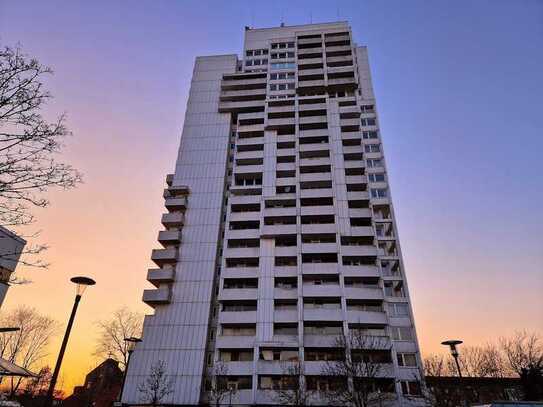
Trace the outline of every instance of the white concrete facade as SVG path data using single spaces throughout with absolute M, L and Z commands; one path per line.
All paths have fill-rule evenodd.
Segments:
M 242 60 L 235 55 L 200 57 L 196 60 L 175 173 L 167 177 L 165 226 L 158 239 L 163 248 L 153 251 L 152 258 L 159 268 L 148 271 L 148 279 L 156 288 L 144 292 L 144 301 L 155 308 L 154 315 L 145 317 L 143 337 L 130 362 L 122 402 L 132 405 L 140 402 L 137 388 L 158 361 L 163 361 L 174 389 L 162 403 L 177 405 L 197 405 L 206 401 L 205 378 L 218 361 L 227 367 L 226 380 L 238 389 L 232 400 L 232 405 L 275 405 L 271 381 L 285 374 L 284 365 L 294 358 L 301 360 L 307 386 L 322 386 L 320 355 L 331 355 L 334 338 L 353 329 L 386 339 L 384 387 L 396 396 L 394 405 L 409 404 L 410 382 L 420 375 L 420 358 L 390 194 L 366 48 L 354 45 L 348 23 L 340 22 L 264 29 L 246 29 Z
M 15 270 L 22 252 L 26 244 L 26 241 L 9 230 L 1 226 L 0 227 L 0 307 L 1 307 L 7 294 L 10 284 L 10 280 L 12 275 Z

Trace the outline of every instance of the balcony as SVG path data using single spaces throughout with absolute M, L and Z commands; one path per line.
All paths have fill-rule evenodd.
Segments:
M 302 263 L 302 272 L 304 275 L 319 274 L 317 275 L 326 274 L 339 274 L 339 267 L 337 263 Z
M 338 253 L 338 246 L 335 242 L 333 243 L 302 243 L 302 253 Z M 303 263 L 306 264 L 308 263 Z
M 348 213 L 350 218 L 351 217 L 364 217 L 368 218 L 372 216 L 371 210 L 368 208 L 349 208 Z
M 264 154 L 263 150 L 255 150 L 251 151 L 236 151 L 235 158 L 238 159 L 257 158 L 263 158 Z
M 156 289 L 150 289 L 144 290 L 142 300 L 148 305 L 153 307 L 157 305 L 165 304 L 170 303 L 171 299 L 171 292 L 169 288 L 160 288 Z
M 339 123 L 341 127 L 358 128 L 360 127 L 360 122 L 358 118 L 340 118 L 340 122 Z
M 229 267 L 222 270 L 221 275 L 224 278 L 258 278 L 259 271 L 258 267 Z
M 184 217 L 183 213 L 177 212 L 173 212 L 175 213 L 167 213 L 162 215 L 162 217 L 161 222 L 164 227 L 168 228 L 175 227 L 179 227 L 183 225 L 184 221 Z
M 340 66 L 352 65 L 353 58 L 352 55 L 348 55 L 344 56 L 334 56 L 328 57 L 326 58 L 326 62 L 328 66 Z
M 322 44 L 322 38 L 320 37 L 316 38 L 299 38 L 297 39 L 297 43 L 298 45 L 313 44 Z
M 350 191 L 348 192 L 347 193 L 347 199 L 350 200 L 369 200 L 369 192 L 367 191 Z
M 293 277 L 297 276 L 297 266 L 280 266 L 274 268 L 274 276 L 277 277 Z
M 248 247 L 230 248 L 226 247 L 228 248 L 224 248 L 224 252 L 223 257 L 228 258 L 250 258 L 259 257 L 260 247 Z
M 262 196 L 252 195 L 233 195 L 229 197 L 229 203 L 232 204 L 253 204 L 260 203 L 261 197 Z
M 342 273 L 344 277 L 379 277 L 380 275 L 379 269 L 375 266 L 371 265 L 359 265 L 357 266 L 342 266 Z
M 274 225 L 263 225 L 261 229 L 261 237 L 272 237 L 289 234 L 297 234 L 297 224 L 276 224 Z
M 237 129 L 238 133 L 262 132 L 264 131 L 264 125 L 265 124 L 262 123 L 258 124 L 238 125 Z M 237 144 L 239 144 L 239 141 L 244 140 L 244 137 L 240 140 L 239 139 Z
M 221 91 L 220 96 L 220 101 L 236 101 L 240 99 L 245 99 L 243 100 L 251 99 L 255 99 L 264 98 L 266 94 L 266 88 L 261 88 L 259 89 L 245 89 L 231 90 Z
M 218 335 L 216 341 L 216 348 L 227 348 L 240 349 L 253 348 L 256 340 L 256 336 L 232 336 Z
M 320 143 L 304 143 L 299 145 L 299 151 L 301 152 L 316 151 L 329 150 L 331 145 L 327 142 L 322 142 Z
M 298 71 L 303 70 L 303 66 L 306 65 L 323 65 L 323 61 L 324 61 L 322 57 L 315 57 L 313 58 L 306 58 L 298 60 Z
M 188 200 L 184 197 L 170 197 L 165 199 L 165 207 L 170 211 L 175 211 L 182 210 L 186 209 L 187 201 Z
M 341 246 L 341 254 L 345 256 L 377 256 L 378 252 L 377 246 L 369 245 L 350 245 L 346 246 Z
M 350 299 L 354 299 L 383 300 L 383 292 L 381 288 L 376 288 L 354 287 L 345 287 L 345 297 Z
M 231 323 L 235 324 L 242 323 L 257 323 L 256 311 L 243 311 L 229 312 L 221 311 L 219 315 L 219 323 Z
M 225 233 L 225 237 L 228 239 L 256 239 L 260 237 L 260 233 L 259 229 L 240 229 L 238 230 L 226 230 Z
M 285 246 L 287 247 L 276 246 L 275 248 L 274 255 L 280 257 L 293 257 L 297 256 L 297 247 L 295 246 Z
M 301 209 L 301 214 L 302 216 L 309 215 L 335 215 L 334 206 L 330 205 L 320 205 L 318 206 L 302 206 Z
M 159 287 L 160 284 L 166 283 L 170 283 L 174 281 L 175 273 L 175 268 L 149 269 L 147 275 L 147 281 L 151 282 L 155 287 Z
M 302 224 L 301 227 L 301 232 L 304 234 L 316 234 L 335 233 L 336 227 L 336 225 L 332 223 L 322 223 L 320 224 L 317 223 L 313 224 Z
M 158 242 L 165 246 L 174 244 L 177 245 L 181 242 L 182 235 L 182 231 L 180 230 L 167 230 L 165 231 L 160 231 L 158 235 Z
M 329 309 L 322 307 L 324 308 L 310 309 L 304 308 L 303 317 L 304 321 L 342 321 L 343 317 L 341 308 L 333 309 Z
M 297 208 L 295 207 L 272 207 L 268 208 L 264 208 L 264 215 L 265 217 L 272 216 L 296 216 L 297 212 Z
M 331 165 L 330 158 L 331 157 L 313 157 L 309 158 L 301 158 L 299 161 L 299 165 L 302 166 L 314 166 L 327 165 Z
M 302 48 L 297 50 L 298 57 L 303 55 L 321 53 L 322 55 L 323 50 L 322 46 L 318 46 L 320 47 L 310 48 Z
M 349 323 L 372 324 L 388 324 L 386 313 L 384 312 L 376 312 L 353 310 L 347 310 L 347 318 Z
M 310 116 L 300 117 L 299 120 L 299 124 L 309 124 L 322 123 L 326 123 L 327 121 L 327 116 L 325 115 L 321 115 L 319 116 Z
M 256 300 L 258 297 L 258 290 L 255 288 L 231 288 L 229 289 L 222 289 L 219 298 L 220 301 L 231 300 Z
M 219 113 L 236 113 L 249 112 L 264 111 L 265 100 L 252 100 L 250 101 L 229 101 L 225 102 L 223 101 L 219 102 Z
M 300 181 L 303 182 L 324 181 L 331 181 L 332 177 L 331 172 L 324 172 L 322 173 L 304 173 L 300 174 Z
M 170 185 L 169 187 L 164 190 L 164 195 L 163 193 L 164 198 L 168 198 L 170 197 L 187 195 L 189 194 L 189 190 L 188 186 L 183 185 L 179 185 L 175 186 Z
M 257 144 L 264 144 L 264 137 L 245 137 L 241 138 L 236 139 L 236 146 L 252 145 Z M 263 126 L 262 124 L 258 126 Z M 243 167 L 241 168 L 245 167 L 247 166 L 241 166 Z M 238 126 L 238 130 L 239 132 L 239 128 Z
M 224 366 L 225 366 L 229 375 L 252 375 L 253 371 L 253 361 L 231 361 L 227 362 L 224 362 Z
M 266 129 L 274 129 L 279 127 L 290 126 L 294 126 L 296 121 L 294 117 L 290 117 L 292 118 L 276 118 L 268 119 L 267 122 Z
M 296 309 L 292 310 L 275 310 L 274 313 L 274 322 L 284 323 L 297 322 L 298 322 L 298 311 L 299 310 Z
M 257 366 L 258 370 L 258 374 L 281 375 L 285 375 L 285 368 L 290 365 L 292 366 L 295 365 L 291 362 L 280 360 L 269 361 L 265 360 L 259 360 Z M 275 400 L 271 400 L 272 403 Z
M 300 197 L 303 198 L 317 198 L 329 196 L 334 193 L 333 192 L 332 188 L 313 188 L 309 189 L 304 189 L 300 190 Z
M 324 347 L 332 347 L 336 346 L 337 335 L 322 335 L 304 334 L 303 343 L 304 347 L 315 347 L 319 348 Z
M 306 297 L 340 297 L 342 294 L 339 284 L 324 284 L 320 285 L 308 284 L 303 284 L 302 288 L 303 296 Z
M 327 129 L 312 129 L 310 130 L 300 130 L 299 132 L 299 136 L 300 138 L 307 137 L 329 136 L 329 130 Z M 306 106 L 310 106 L 305 110 L 314 110 L 310 107 L 313 105 L 306 105 Z M 304 105 L 299 105 L 302 106 Z
M 298 295 L 298 292 L 297 288 L 291 289 L 287 289 L 275 287 L 274 290 L 274 298 L 277 299 L 296 299 Z
M 177 258 L 178 248 L 170 248 L 168 249 L 155 249 L 152 251 L 151 260 L 160 267 L 161 267 L 167 264 L 173 264 L 177 262 Z

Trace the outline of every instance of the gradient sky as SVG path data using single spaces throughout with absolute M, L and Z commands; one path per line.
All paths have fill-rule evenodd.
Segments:
M 51 264 L 50 269 L 24 271 L 35 283 L 10 289 L 3 310 L 25 302 L 65 323 L 75 294 L 68 277 L 81 274 L 93 276 L 98 283 L 84 295 L 65 359 L 62 382 L 67 389 L 83 380 L 83 373 L 96 363 L 91 356 L 95 336 L 94 320 L 106 318 L 121 304 L 149 314 L 152 310 L 140 301 L 151 251 L 155 246 L 163 205 L 161 194 L 166 174 L 173 171 L 195 55 L 240 53 L 244 26 L 264 27 L 278 26 L 282 15 L 287 25 L 346 19 L 351 23 L 355 40 L 368 47 L 392 189 L 422 353 L 441 351 L 439 341 L 449 337 L 461 338 L 468 344 L 480 344 L 519 329 L 543 330 L 543 102 L 543 2 L 538 0 L 418 1 L 234 1 L 0 1 L 0 44 L 21 44 L 25 51 L 54 68 L 55 74 L 47 83 L 56 100 L 45 110 L 49 119 L 66 110 L 74 137 L 69 140 L 64 158 L 85 173 L 85 184 L 74 191 L 50 193 L 51 207 L 36 212 L 40 222 L 31 230 L 43 230 L 40 239 L 52 246 L 44 256 Z M 60 335 L 51 348 L 53 362 L 60 342 Z

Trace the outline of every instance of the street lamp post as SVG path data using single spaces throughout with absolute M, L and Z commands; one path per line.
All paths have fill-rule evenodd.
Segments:
M 446 340 L 448 341 L 444 341 L 440 344 L 447 346 L 449 346 L 451 354 L 453 357 L 455 361 L 458 373 L 459 378 L 462 378 L 462 375 L 460 365 L 458 360 L 459 354 L 458 350 L 457 350 L 456 346 L 461 344 L 464 342 L 460 340 Z
M 129 365 L 132 353 L 135 350 L 136 344 L 142 341 L 140 338 L 132 337 L 128 338 L 123 339 L 127 343 L 127 347 L 128 355 L 127 360 L 123 377 L 121 389 L 118 402 L 122 402 L 122 397 L 124 389 L 124 386 Z
M 88 286 L 95 285 L 95 281 L 91 278 L 78 276 L 80 277 L 73 277 L 70 281 L 76 284 L 76 294 L 73 307 L 71 313 L 58 356 L 57 360 L 46 397 L 44 407 L 51 407 L 53 403 L 53 399 L 54 391 L 65 351 L 76 313 L 81 297 L 85 290 Z

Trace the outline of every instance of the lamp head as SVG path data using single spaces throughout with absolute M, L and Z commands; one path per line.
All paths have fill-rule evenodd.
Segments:
M 132 337 L 128 338 L 125 338 L 124 340 L 127 344 L 127 349 L 130 353 L 134 351 L 135 349 L 136 344 L 142 341 L 140 338 Z
M 464 342 L 460 340 L 446 340 L 448 341 L 444 341 L 440 344 L 447 346 L 449 346 L 451 353 L 452 357 L 456 357 L 460 354 L 459 353 L 456 346 L 461 344 Z
M 89 286 L 95 285 L 96 283 L 94 280 L 88 277 L 81 276 L 78 276 L 71 278 L 70 281 L 77 285 L 76 292 L 76 294 L 80 296 L 84 293 L 85 289 Z

